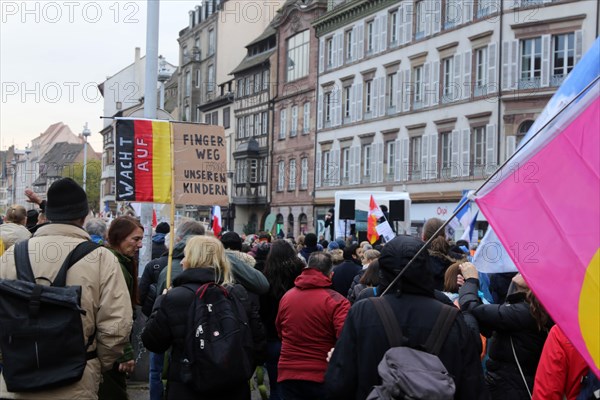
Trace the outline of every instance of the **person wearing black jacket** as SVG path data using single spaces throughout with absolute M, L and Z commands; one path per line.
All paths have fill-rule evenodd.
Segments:
M 173 288 L 159 298 L 142 334 L 143 345 L 150 351 L 161 353 L 172 347 L 167 382 L 167 399 L 172 400 L 200 399 L 207 400 L 250 400 L 251 396 L 248 382 L 232 382 L 228 386 L 216 390 L 199 392 L 182 381 L 182 370 L 184 350 L 189 308 L 194 299 L 194 291 L 182 285 L 192 284 L 198 287 L 206 283 L 213 282 L 222 285 L 228 285 L 232 283 L 230 267 L 221 242 L 214 237 L 196 236 L 188 240 L 185 250 L 185 257 L 182 261 L 184 271 L 173 281 Z M 237 297 L 243 301 L 252 334 L 254 345 L 252 357 L 255 366 L 264 362 L 266 345 L 264 328 L 258 313 L 258 304 L 252 303 L 247 295 Z M 240 293 L 245 293 L 245 289 L 239 284 L 228 292 L 235 297 Z M 211 251 L 205 251 L 208 247 Z
M 354 304 L 348 315 L 342 332 L 333 352 L 325 378 L 330 397 L 334 400 L 365 400 L 373 386 L 381 384 L 381 379 L 378 373 L 378 365 L 384 354 L 390 347 L 383 325 L 372 303 L 367 299 Z M 444 304 L 435 297 L 433 275 L 427 265 L 428 253 L 423 251 L 385 296 L 393 309 L 409 347 L 416 347 L 425 343 Z M 484 383 L 479 353 L 473 333 L 459 313 L 439 353 L 439 358 L 455 381 L 456 387 L 455 400 L 474 400 L 490 398 Z M 399 236 L 385 245 L 379 258 L 380 272 L 380 287 L 384 288 L 390 285 L 395 277 L 425 243 L 418 239 L 408 236 Z
M 486 363 L 487 371 L 485 380 L 493 399 L 527 400 L 531 398 L 536 371 L 548 332 L 553 323 L 531 291 L 519 273 L 514 277 L 504 304 L 483 304 L 478 294 L 479 285 L 477 269 L 470 263 L 464 263 L 459 266 L 466 283 L 459 290 L 459 302 L 462 310 L 471 314 L 475 317 L 484 336 L 490 337 L 488 348 L 489 358 Z
M 362 269 L 359 258 L 357 254 L 358 244 L 354 244 L 345 248 L 343 253 L 344 261 L 340 264 L 334 267 L 332 281 L 332 288 L 343 296 L 346 297 L 351 286 L 354 278 L 357 274 L 361 273 Z

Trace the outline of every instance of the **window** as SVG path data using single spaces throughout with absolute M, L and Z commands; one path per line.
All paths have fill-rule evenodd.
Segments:
M 184 107 L 184 121 L 187 121 L 191 122 L 191 117 L 189 104 Z
M 443 85 L 442 102 L 445 103 L 450 102 L 454 100 L 453 75 L 453 69 L 454 59 L 452 56 L 447 58 L 443 59 L 442 64 L 442 73 Z
M 441 176 L 446 177 L 450 176 L 451 160 L 452 162 L 451 132 L 440 132 L 440 151 L 441 165 L 442 171 Z
M 265 70 L 262 74 L 262 90 L 267 90 L 269 85 L 269 70 Z
M 475 75 L 475 95 L 478 96 L 486 94 L 486 89 L 488 82 L 488 68 L 487 59 L 488 61 L 487 52 L 487 47 L 483 47 L 475 51 Z
M 254 93 L 257 93 L 261 91 L 261 86 L 262 88 L 261 81 L 261 75 L 260 73 L 256 73 L 255 75 L 254 73 Z
M 324 125 L 328 127 L 331 123 L 332 100 L 333 93 L 330 90 L 330 92 L 325 93 L 324 100 Z
M 251 95 L 252 93 L 252 86 L 251 79 L 250 77 L 246 77 L 244 82 L 245 88 L 245 94 L 247 95 Z
M 367 53 L 372 53 L 374 49 L 375 37 L 374 24 L 374 20 L 372 20 L 367 22 Z
M 253 132 L 252 131 L 251 122 L 250 124 L 251 117 L 250 115 L 246 115 L 244 118 L 245 132 L 245 137 L 251 137 Z
M 519 88 L 530 88 L 539 87 L 541 74 L 541 37 L 536 38 L 521 40 L 521 76 Z
M 242 139 L 244 136 L 244 129 L 243 118 L 241 117 L 237 119 L 237 137 L 238 139 Z
M 345 55 L 346 61 L 352 61 L 354 57 L 352 44 L 353 36 L 353 30 L 349 30 L 345 32 Z
M 480 18 L 490 14 L 497 10 L 494 4 L 494 0 L 479 0 L 478 2 L 477 17 Z
M 418 66 L 413 69 L 414 94 L 414 102 L 413 107 L 416 109 L 423 107 L 423 66 Z
M 519 147 L 520 144 L 523 139 L 524 138 L 531 127 L 533 125 L 534 121 L 530 120 L 527 120 L 520 124 L 516 136 L 516 147 Z
M 304 134 L 308 134 L 310 130 L 310 103 L 306 102 L 305 104 L 304 102 L 303 113 L 303 132 Z
M 371 149 L 372 151 L 371 145 L 365 145 L 364 148 L 363 152 L 364 156 L 363 161 L 363 175 L 366 177 L 370 177 L 371 173 L 371 164 L 372 158 Z
M 387 169 L 388 180 L 393 180 L 394 178 L 395 171 L 396 151 L 396 144 L 394 140 L 390 140 L 392 141 L 388 141 L 386 146 L 387 148 L 387 166 L 386 171 Z
M 202 70 L 198 69 L 196 71 L 196 79 L 195 86 L 196 88 L 200 88 L 201 80 L 201 71 Z
M 308 185 L 308 159 L 309 158 L 305 157 L 301 159 L 301 174 L 300 189 L 306 189 Z
M 230 107 L 225 107 L 223 110 L 223 127 L 226 129 L 230 128 Z
M 196 108 L 195 122 L 201 122 L 201 112 L 199 108 Z
M 342 151 L 342 181 L 347 184 L 349 180 L 350 160 L 350 148 L 344 148 Z
M 279 138 L 284 140 L 287 134 L 287 109 L 282 109 L 280 112 L 280 131 Z
M 568 33 L 566 34 L 554 35 L 552 38 L 552 46 L 553 50 L 552 57 L 552 69 L 551 86 L 559 86 L 567 75 L 573 68 L 575 63 L 574 58 L 574 33 Z
M 416 10 L 415 21 L 415 39 L 422 39 L 425 35 L 425 27 L 426 23 L 425 16 L 426 11 L 425 4 L 425 0 L 421 0 L 416 2 L 415 6 Z
M 389 14 L 389 25 L 388 29 L 389 33 L 389 40 L 390 44 L 394 45 L 397 44 L 398 39 L 397 35 L 398 17 L 398 11 L 396 10 Z
M 289 161 L 289 175 L 288 190 L 295 190 L 296 186 L 296 172 L 297 174 L 296 167 L 296 161 L 297 160 L 293 159 Z
M 285 161 L 281 160 L 283 161 L 279 161 L 278 166 L 278 172 L 277 189 L 278 191 L 282 191 L 284 190 L 285 180 Z
M 250 165 L 249 172 L 249 182 L 251 183 L 255 183 L 257 182 L 258 174 L 258 160 L 254 159 L 250 159 L 249 161 Z
M 394 92 L 396 75 L 395 73 L 391 74 L 388 74 L 386 80 L 386 102 L 387 108 L 388 113 L 392 113 L 395 112 L 396 104 L 396 97 Z
M 331 37 L 327 39 L 325 43 L 326 47 L 326 62 L 327 68 L 332 68 L 333 64 L 333 60 L 334 56 L 333 51 L 333 38 Z
M 473 151 L 473 162 L 474 166 L 481 166 L 485 165 L 486 138 L 485 131 L 485 126 L 473 128 L 473 144 L 474 142 Z M 465 162 L 465 160 L 462 161 Z
M 261 115 L 262 114 L 258 113 L 254 115 L 255 135 L 256 136 L 258 136 L 262 134 L 262 120 Z
M 268 112 L 264 111 L 266 112 L 262 112 L 262 134 L 265 135 L 267 134 L 268 130 Z
M 309 30 L 306 30 L 293 36 L 287 40 L 287 60 L 286 58 L 287 72 L 286 81 L 292 81 L 308 75 L 309 69 L 309 40 L 310 42 Z
M 421 149 L 422 137 L 420 136 L 410 137 L 409 147 L 410 153 L 410 158 L 409 162 L 411 166 L 410 171 L 410 176 L 411 180 L 421 180 L 421 163 L 422 157 Z
M 331 185 L 330 176 L 331 164 L 330 166 L 331 156 L 331 151 L 327 151 L 322 153 L 322 161 L 323 186 L 329 186 Z
M 248 132 L 248 137 L 256 136 L 255 135 L 254 115 L 249 115 L 245 118 L 247 118 L 247 122 L 248 124 L 247 128 Z
M 291 127 L 290 136 L 292 136 L 292 137 L 297 135 L 298 119 L 298 106 L 294 105 L 291 109 L 292 115 Z
M 212 92 L 214 90 L 215 86 L 215 82 L 214 67 L 213 65 L 209 65 L 208 67 L 207 88 L 208 92 Z
M 344 96 L 343 100 L 344 116 L 344 122 L 350 122 L 351 118 L 351 86 L 346 86 L 345 88 L 344 86 L 343 96 Z
M 209 56 L 214 54 L 215 50 L 215 34 L 214 29 L 210 29 L 208 35 L 209 44 L 208 53 Z
M 444 13 L 445 17 L 444 18 L 444 29 L 452 29 L 455 25 L 459 23 L 461 17 L 462 9 L 462 5 L 456 0 L 446 0 L 445 4 Z
M 238 79 L 237 82 L 237 93 L 238 97 L 242 97 L 245 95 L 244 88 L 244 80 L 242 79 Z
M 372 111 L 373 101 L 372 95 L 373 91 L 373 80 L 368 80 L 370 81 L 366 81 L 364 86 L 365 90 L 364 97 L 365 101 L 364 102 L 364 113 L 369 115 Z
M 185 75 L 186 84 L 185 87 L 185 96 L 187 97 L 191 96 L 192 84 L 191 79 L 191 75 L 190 71 L 187 71 Z

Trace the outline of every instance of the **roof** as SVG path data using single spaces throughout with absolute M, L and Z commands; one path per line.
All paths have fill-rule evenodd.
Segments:
M 276 48 L 269 50 L 269 51 L 252 56 L 246 56 L 242 61 L 230 74 L 235 74 L 261 64 L 268 60 L 273 53 L 275 52 Z
M 276 34 L 277 31 L 270 23 L 265 30 L 255 39 L 245 46 L 247 48 L 251 47 L 251 46 L 260 42 Z
M 62 171 L 63 167 L 74 162 L 77 157 L 83 150 L 84 144 L 76 144 L 64 142 L 58 142 L 40 160 L 40 164 L 45 165 L 45 170 L 43 175 L 50 176 L 62 176 Z

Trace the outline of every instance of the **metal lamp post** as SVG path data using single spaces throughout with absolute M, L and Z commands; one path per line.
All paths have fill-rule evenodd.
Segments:
M 13 176 L 12 189 L 12 204 L 16 204 L 16 183 L 17 177 L 16 179 L 17 173 L 17 163 L 15 157 L 11 162 L 12 172 Z
M 84 152 L 83 173 L 83 188 L 85 192 L 86 190 L 87 172 L 87 146 L 88 138 L 91 134 L 91 130 L 88 127 L 88 123 L 86 122 L 84 126 L 84 128 L 82 132 L 82 135 L 84 139 Z

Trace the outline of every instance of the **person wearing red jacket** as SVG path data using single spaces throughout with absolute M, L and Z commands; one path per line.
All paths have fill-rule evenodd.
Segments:
M 580 392 L 582 379 L 587 375 L 589 368 L 583 358 L 558 326 L 554 325 L 550 331 L 546 340 L 536 372 L 532 400 L 561 400 L 566 398 L 568 400 L 575 400 Z
M 295 287 L 289 290 L 281 299 L 276 322 L 276 329 L 282 341 L 281 353 L 278 366 L 278 381 L 281 385 L 283 398 L 287 400 L 316 400 L 325 398 L 324 378 L 327 367 L 327 353 L 335 344 L 341 333 L 350 305 L 346 298 L 331 288 L 332 260 L 329 254 L 322 252 L 316 252 L 311 255 L 308 261 L 308 265 L 295 280 Z

